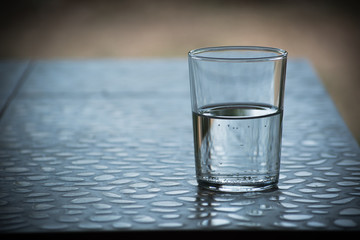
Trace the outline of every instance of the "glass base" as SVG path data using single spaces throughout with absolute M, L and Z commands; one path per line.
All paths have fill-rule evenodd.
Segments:
M 260 185 L 252 184 L 248 184 L 248 185 L 244 183 L 240 185 L 239 183 L 238 185 L 232 184 L 221 184 L 209 182 L 201 180 L 197 180 L 199 187 L 214 191 L 222 192 L 243 193 L 248 192 L 269 191 L 273 191 L 278 189 L 277 183 L 262 184 Z

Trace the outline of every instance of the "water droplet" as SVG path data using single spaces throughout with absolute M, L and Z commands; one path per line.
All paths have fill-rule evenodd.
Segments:
M 103 195 L 104 195 L 111 198 L 121 198 L 121 196 L 117 194 L 110 192 L 104 192 Z
M 285 222 L 281 221 L 282 222 L 276 222 L 275 221 L 274 226 L 286 228 L 294 228 L 298 226 L 294 223 L 289 222 Z
M 312 210 L 311 212 L 314 214 L 319 214 L 323 215 L 328 214 L 328 211 L 322 210 Z M 320 204 L 319 206 L 321 206 Z
M 288 203 L 284 203 L 286 202 L 280 204 L 286 208 L 296 208 L 299 206 L 294 204 Z
M 84 178 L 76 177 L 62 176 L 64 177 L 59 177 L 60 180 L 70 182 L 77 182 L 84 181 Z
M 169 222 L 167 223 L 162 223 L 158 225 L 159 227 L 166 228 L 178 228 L 183 226 L 183 223 L 177 222 Z
M 31 159 L 34 161 L 52 161 L 57 159 L 54 157 L 35 157 Z
M 107 204 L 101 203 L 95 203 L 94 202 L 93 207 L 97 209 L 103 209 L 101 210 L 106 209 L 111 209 L 112 207 L 112 206 Z
M 334 224 L 340 227 L 356 227 L 357 225 L 357 223 L 350 219 L 338 219 L 334 221 Z
M 95 180 L 98 181 L 106 181 L 111 180 L 115 178 L 113 175 L 99 175 L 101 176 L 97 176 L 93 179 Z
M 133 217 L 133 221 L 140 223 L 152 223 L 156 221 L 154 218 L 146 215 L 138 215 Z
M 312 193 L 316 192 L 316 190 L 307 188 L 303 188 L 305 189 L 299 189 L 300 192 L 305 193 Z
M 63 215 L 59 217 L 58 220 L 58 221 L 66 223 L 75 223 L 80 221 L 80 219 L 76 217 L 72 216 Z
M 47 210 L 52 208 L 56 206 L 55 205 L 47 204 L 38 204 L 33 207 L 34 209 L 35 210 L 39 210 L 37 211 L 42 210 Z
M 90 192 L 81 192 L 83 191 L 79 192 L 79 191 L 77 192 L 70 192 L 62 194 L 63 197 L 77 197 L 84 196 L 90 194 Z
M 167 187 L 172 186 L 176 186 L 181 184 L 179 182 L 169 181 L 165 181 L 163 182 L 159 182 L 159 186 L 169 186 Z
M 360 215 L 360 209 L 358 208 L 347 208 L 342 210 L 338 213 L 341 215 Z
M 309 221 L 308 223 L 307 221 L 307 226 L 317 228 L 321 228 L 326 227 L 326 224 L 319 222 L 313 221 Z
M 215 207 L 214 210 L 222 212 L 236 212 L 240 210 L 241 209 L 243 208 L 241 207 Z
M 244 206 L 254 204 L 255 202 L 256 201 L 252 200 L 248 199 L 250 200 L 243 200 L 235 202 L 230 203 L 231 206 Z
M 180 214 L 165 214 L 161 216 L 163 217 L 161 218 L 168 219 L 175 219 L 180 217 Z
M 79 224 L 78 227 L 82 229 L 87 229 L 92 230 L 97 229 L 101 229 L 104 227 L 101 224 L 88 222 L 83 222 Z
M 90 219 L 91 221 L 98 222 L 104 222 L 113 221 L 117 220 L 121 218 L 121 216 L 117 215 L 99 215 L 97 216 L 91 216 Z
M 164 193 L 167 195 L 179 195 L 184 194 L 189 192 L 189 190 L 176 190 L 172 191 L 168 191 Z
M 72 164 L 77 165 L 82 165 L 95 164 L 99 162 L 99 160 L 75 160 L 77 161 L 72 161 Z
M 134 183 L 128 186 L 135 188 L 144 188 L 149 186 L 149 184 L 147 183 L 141 182 L 137 182 L 139 183 Z
M 338 194 L 313 194 L 315 195 L 311 195 L 315 198 L 323 198 L 325 199 L 334 198 L 338 196 Z
M 109 201 L 113 203 L 124 204 L 131 204 L 136 203 L 136 201 L 130 200 L 117 199 Z
M 310 219 L 314 216 L 313 215 L 301 214 L 285 214 L 281 217 L 284 217 L 282 218 L 286 220 L 297 221 L 301 221 Z
M 26 200 L 23 202 L 28 203 L 38 203 L 51 202 L 55 201 L 55 199 L 47 198 L 31 198 Z
M 296 178 L 295 179 L 291 179 L 283 182 L 285 184 L 296 184 L 301 183 L 305 181 L 306 181 L 306 179 Z
M 305 146 L 314 147 L 312 146 L 317 146 L 318 144 L 316 141 L 312 140 L 305 140 L 300 143 L 304 146 Z
M 115 228 L 122 229 L 127 229 L 132 227 L 132 225 L 130 223 L 126 222 L 115 222 L 117 223 L 113 223 L 113 227 Z
M 178 197 L 179 200 L 182 200 L 188 202 L 195 202 L 196 200 L 196 198 L 194 197 Z
M 325 190 L 328 192 L 339 192 L 342 190 L 338 188 L 330 188 Z
M 136 190 L 134 189 L 122 189 L 118 192 L 129 194 L 136 193 Z
M 159 188 L 148 188 L 147 191 L 150 192 L 154 193 L 157 192 L 161 191 L 161 189 Z
M 51 167 L 42 167 L 41 169 L 46 172 L 52 172 L 56 170 L 55 168 Z
M 345 204 L 349 203 L 354 199 L 356 198 L 352 197 L 348 197 L 350 198 L 345 198 L 338 200 L 333 201 L 330 203 L 335 204 Z
M 317 200 L 309 199 L 302 198 L 298 198 L 300 199 L 293 199 L 293 201 L 301 203 L 318 203 L 321 201 Z
M 110 182 L 110 184 L 119 185 L 128 183 L 132 181 L 133 180 L 127 179 L 120 179 L 118 180 L 117 180 Z
M 318 182 L 315 182 L 308 184 L 305 186 L 316 188 L 324 187 L 327 186 L 323 183 Z
M 341 173 L 333 172 L 325 172 L 324 175 L 329 176 L 339 176 L 340 174 Z
M 301 197 L 303 196 L 292 192 L 284 191 L 283 190 L 283 194 L 294 197 Z
M 90 203 L 97 202 L 102 200 L 102 198 L 94 197 L 85 197 L 83 198 L 77 198 L 70 201 L 73 203 L 81 204 L 84 203 Z
M 250 219 L 242 215 L 236 214 L 230 213 L 232 214 L 228 214 L 229 217 L 236 220 L 243 221 L 250 221 Z
M 347 181 L 341 181 L 343 182 L 338 182 L 336 183 L 340 186 L 348 187 L 352 186 L 356 186 L 360 184 L 359 182 Z
M 304 171 L 300 171 L 293 174 L 296 176 L 301 177 L 307 177 L 312 175 L 312 173 L 310 172 Z
M 49 224 L 45 224 L 41 226 L 42 229 L 49 230 L 62 230 L 67 228 L 68 226 L 67 224 L 51 223 L 47 223 Z
M 202 222 L 201 225 L 205 227 L 219 227 L 231 224 L 231 222 L 229 220 L 225 219 L 220 219 L 214 218 L 216 219 L 207 219 Z
M 55 187 L 51 188 L 51 190 L 61 192 L 65 192 L 78 190 L 80 188 L 75 187 L 71 187 L 66 186 L 62 187 Z
M 136 199 L 148 199 L 153 198 L 157 196 L 157 194 L 135 194 L 130 196 L 133 198 Z
M 318 160 L 312 161 L 305 163 L 308 165 L 319 165 L 324 163 L 325 161 L 326 163 L 326 159 L 321 159 L 323 160 Z
M 130 172 L 128 173 L 124 173 L 124 175 L 122 176 L 127 177 L 136 177 L 140 175 L 140 173 L 134 172 Z
M 183 205 L 183 203 L 174 201 L 157 201 L 159 202 L 154 202 L 150 205 L 161 207 L 179 207 Z
M 177 209 L 171 208 L 151 208 L 150 211 L 152 212 L 167 213 L 172 213 L 177 211 Z

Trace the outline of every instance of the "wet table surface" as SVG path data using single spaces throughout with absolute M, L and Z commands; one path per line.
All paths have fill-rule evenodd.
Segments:
M 358 145 L 341 118 L 328 94 L 310 63 L 303 59 L 291 59 L 288 64 L 285 103 L 283 141 L 279 189 L 271 192 L 234 194 L 211 192 L 198 188 L 195 177 L 187 59 L 146 59 L 112 60 L 97 59 L 93 60 L 13 61 L 0 62 L 0 105 L 1 109 L 0 130 L 0 233 L 80 232 L 101 232 L 146 230 L 360 230 L 360 153 Z

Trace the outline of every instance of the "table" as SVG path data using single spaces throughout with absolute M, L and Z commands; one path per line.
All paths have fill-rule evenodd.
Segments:
M 0 143 L 0 233 L 43 233 L 114 232 L 142 230 L 309 230 L 360 230 L 360 155 L 359 146 L 349 131 L 309 62 L 305 59 L 290 59 L 288 63 L 284 113 L 284 126 L 279 191 L 235 194 L 211 192 L 198 188 L 195 177 L 187 60 L 174 58 L 160 59 L 117 59 L 2 61 L 0 65 L 1 96 Z

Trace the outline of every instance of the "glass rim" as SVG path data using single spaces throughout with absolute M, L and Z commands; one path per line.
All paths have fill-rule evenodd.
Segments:
M 218 46 L 216 47 L 206 47 L 202 48 L 194 49 L 188 52 L 188 56 L 193 59 L 199 60 L 216 61 L 237 61 L 241 62 L 256 61 L 266 61 L 286 59 L 288 54 L 288 51 L 278 48 L 271 47 L 255 46 Z M 253 57 L 227 57 L 205 56 L 200 56 L 201 53 L 209 52 L 232 51 L 254 51 L 271 52 L 275 54 L 273 56 Z

